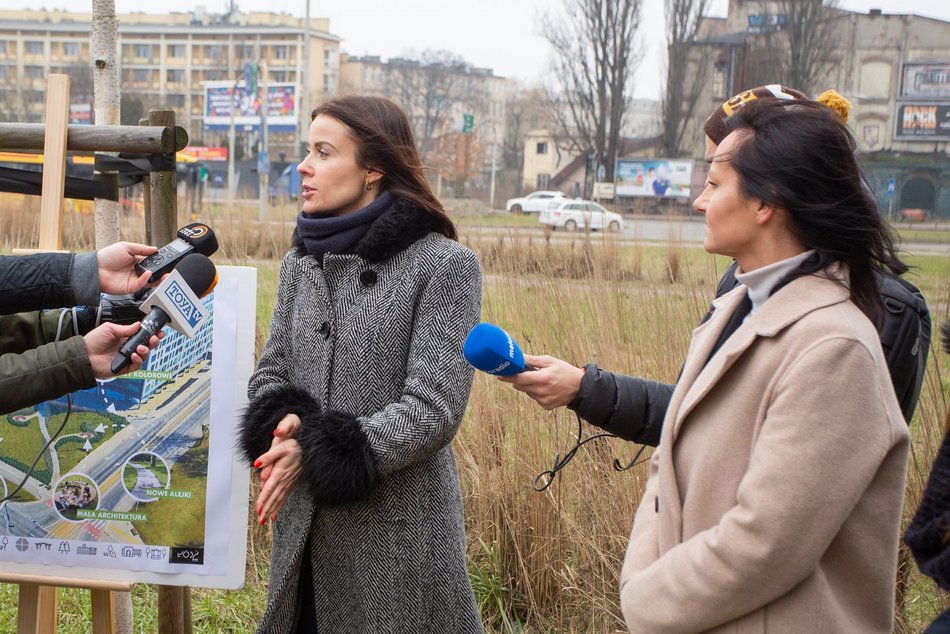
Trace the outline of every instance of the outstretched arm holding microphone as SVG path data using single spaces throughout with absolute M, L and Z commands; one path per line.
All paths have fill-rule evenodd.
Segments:
M 157 346 L 162 336 L 160 330 L 138 338 L 127 350 L 127 362 L 120 368 L 112 369 L 113 359 L 122 346 L 141 330 L 140 324 L 97 323 L 94 307 L 89 315 L 80 316 L 70 311 L 51 313 L 40 309 L 100 305 L 100 294 L 127 295 L 159 282 L 167 271 L 145 268 L 143 264 L 154 260 L 160 252 L 156 247 L 121 241 L 92 254 L 42 253 L 20 256 L 0 256 L 0 371 L 0 413 L 8 412 L 95 385 L 95 381 L 140 369 L 151 349 Z M 166 265 L 176 266 L 180 258 L 165 258 Z M 214 233 L 202 225 L 212 241 Z M 207 250 L 207 237 L 201 246 Z

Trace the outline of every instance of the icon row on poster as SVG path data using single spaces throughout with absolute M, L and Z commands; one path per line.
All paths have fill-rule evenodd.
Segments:
M 57 552 L 64 556 L 72 554 L 83 556 L 97 556 L 115 559 L 121 558 L 163 561 L 167 560 L 168 549 L 163 547 L 98 544 L 92 545 L 85 543 L 76 544 L 65 540 L 59 542 L 41 539 L 29 539 L 24 537 L 14 538 L 4 535 L 0 540 L 0 552 L 14 549 L 22 553 L 30 551 L 37 552 Z

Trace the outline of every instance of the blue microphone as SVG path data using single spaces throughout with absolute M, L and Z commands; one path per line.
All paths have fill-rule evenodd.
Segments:
M 468 363 L 477 369 L 492 375 L 503 376 L 508 376 L 537 369 L 525 364 L 523 352 L 518 345 L 508 333 L 496 325 L 482 322 L 475 326 L 466 338 L 463 347 L 463 354 Z

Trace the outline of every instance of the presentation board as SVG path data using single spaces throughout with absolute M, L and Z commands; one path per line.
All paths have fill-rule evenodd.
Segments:
M 177 586 L 238 588 L 245 580 L 249 470 L 235 455 L 237 421 L 246 402 L 247 385 L 253 366 L 255 331 L 256 269 L 220 266 L 218 286 L 203 301 L 212 316 L 191 339 L 166 327 L 165 337 L 140 370 L 128 376 L 98 383 L 93 389 L 72 393 L 70 407 L 65 397 L 0 417 L 0 480 L 4 498 L 24 481 L 22 489 L 0 507 L 0 572 L 93 580 L 128 581 Z

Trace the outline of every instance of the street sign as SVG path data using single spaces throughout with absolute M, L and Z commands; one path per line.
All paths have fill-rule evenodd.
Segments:
M 474 123 L 474 114 L 463 114 L 462 133 L 469 133 L 473 131 Z
M 894 195 L 895 189 L 895 181 L 893 177 L 891 177 L 888 182 L 888 195 L 889 197 Z

